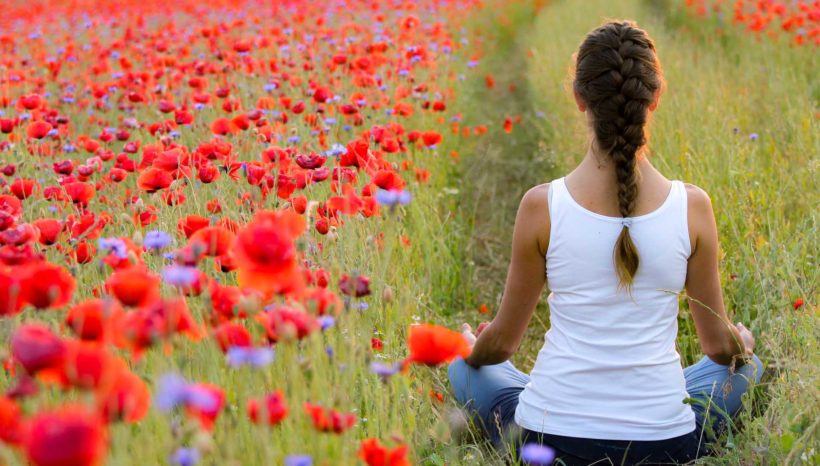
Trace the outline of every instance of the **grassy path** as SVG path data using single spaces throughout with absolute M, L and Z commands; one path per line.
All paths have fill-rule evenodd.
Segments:
M 757 352 L 770 368 L 748 405 L 753 408 L 741 417 L 742 433 L 724 441 L 724 455 L 710 464 L 798 464 L 801 456 L 809 462 L 818 460 L 817 421 L 820 416 L 817 341 L 820 328 L 816 304 L 818 282 L 817 179 L 820 125 L 817 115 L 820 84 L 810 71 L 818 69 L 818 56 L 809 49 L 797 50 L 765 41 L 760 43 L 736 30 L 716 35 L 714 25 L 686 18 L 677 2 L 591 0 L 583 2 L 557 1 L 545 6 L 530 29 L 525 21 L 517 26 L 515 38 L 507 38 L 511 53 L 494 65 L 495 78 L 514 84 L 517 90 L 506 97 L 477 95 L 491 112 L 522 116 L 522 123 L 508 135 L 496 130 L 463 165 L 460 205 L 472 228 L 471 239 L 462 246 L 469 261 L 466 297 L 494 308 L 500 300 L 508 262 L 510 238 L 516 208 L 522 194 L 532 186 L 561 175 L 583 156 L 586 130 L 568 91 L 570 59 L 585 33 L 607 18 L 633 18 L 655 38 L 669 85 L 652 127 L 652 161 L 669 177 L 699 185 L 711 194 L 718 220 L 723 255 L 721 267 L 727 309 L 732 320 L 745 322 L 757 335 Z M 539 309 L 515 362 L 529 370 L 548 324 L 547 311 Z M 682 299 L 679 350 L 686 365 L 696 360 L 700 353 L 691 319 Z M 483 320 L 474 310 L 452 316 L 452 323 Z M 465 455 L 485 455 L 483 461 L 501 461 L 482 449 Z M 807 302 L 799 311 L 792 308 L 797 297 Z

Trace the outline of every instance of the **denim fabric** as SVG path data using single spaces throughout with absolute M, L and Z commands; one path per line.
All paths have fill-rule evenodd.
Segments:
M 514 423 L 514 416 L 519 396 L 530 377 L 516 368 L 509 362 L 474 369 L 459 359 L 449 365 L 448 374 L 456 398 L 474 417 L 496 447 L 503 448 L 508 441 L 514 447 L 533 442 L 548 445 L 556 450 L 557 456 L 565 465 L 586 465 L 599 461 L 601 465 L 654 464 L 672 464 L 690 461 L 709 454 L 706 444 L 718 436 L 726 426 L 727 416 L 735 417 L 741 408 L 741 397 L 749 388 L 751 384 L 759 382 L 763 372 L 763 365 L 758 356 L 732 374 L 727 366 L 718 364 L 704 356 L 699 362 L 684 369 L 686 389 L 692 400 L 692 408 L 696 416 L 696 429 L 689 434 L 665 440 L 645 441 L 638 439 L 630 441 L 587 439 L 546 434 L 522 429 Z

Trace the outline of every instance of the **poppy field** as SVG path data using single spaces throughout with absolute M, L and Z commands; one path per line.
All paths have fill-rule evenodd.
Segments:
M 464 417 L 447 389 L 445 363 L 470 352 L 458 325 L 490 320 L 503 290 L 516 205 L 527 188 L 562 175 L 583 153 L 584 130 L 564 85 L 572 54 L 585 33 L 607 17 L 632 17 L 656 39 L 669 87 L 652 128 L 652 160 L 667 176 L 698 184 L 711 194 L 720 227 L 727 310 L 754 331 L 768 374 L 747 401 L 739 431 L 725 440 L 717 464 L 809 464 L 820 459 L 816 421 L 820 415 L 817 376 L 817 174 L 820 149 L 820 84 L 816 79 L 820 2 L 623 1 L 619 2 L 432 0 L 375 2 L 352 0 L 332 2 L 241 0 L 175 1 L 11 0 L 0 15 L 0 441 L 0 465 L 203 464 L 327 465 L 496 464 L 521 461 L 491 450 Z M 543 303 L 514 361 L 529 370 L 549 319 Z M 682 298 L 680 353 L 689 364 L 701 353 Z

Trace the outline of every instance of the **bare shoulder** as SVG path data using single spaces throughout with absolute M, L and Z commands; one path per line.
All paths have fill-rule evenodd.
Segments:
M 521 201 L 520 209 L 529 215 L 533 215 L 537 217 L 541 215 L 545 216 L 547 221 L 549 221 L 548 200 L 548 195 L 550 183 L 544 183 L 530 188 L 524 195 Z
M 688 206 L 688 210 L 694 215 L 690 215 L 698 218 L 704 216 L 708 216 L 712 215 L 712 205 L 711 200 L 707 192 L 694 184 L 686 183 L 684 185 L 686 189 Z
M 685 186 L 687 194 L 688 217 L 688 221 L 691 250 L 692 256 L 696 252 L 702 250 L 714 250 L 717 246 L 717 235 L 716 231 L 715 218 L 710 197 L 706 191 L 695 185 L 686 183 Z
M 548 196 L 550 183 L 544 183 L 531 188 L 524 195 L 520 203 L 517 222 L 523 230 L 529 233 L 527 236 L 536 240 L 540 253 L 545 254 L 548 246 L 550 229 L 550 218 Z

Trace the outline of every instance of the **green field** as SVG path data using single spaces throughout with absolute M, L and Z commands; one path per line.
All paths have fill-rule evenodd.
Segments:
M 722 252 L 721 273 L 727 310 L 731 320 L 744 322 L 757 337 L 756 352 L 768 366 L 762 383 L 745 402 L 746 409 L 739 420 L 740 433 L 724 440 L 721 458 L 704 459 L 705 464 L 816 464 L 820 459 L 817 424 L 820 413 L 817 338 L 820 327 L 815 299 L 818 289 L 818 157 L 820 153 L 820 85 L 817 49 L 797 49 L 762 40 L 736 29 L 689 17 L 677 1 L 549 2 L 533 20 L 525 12 L 508 31 L 506 48 L 521 66 L 511 65 L 505 55 L 492 70 L 517 85 L 516 98 L 501 98 L 496 102 L 504 112 L 523 115 L 526 123 L 481 148 L 464 166 L 465 187 L 462 201 L 474 227 L 466 248 L 475 266 L 465 285 L 479 302 L 499 303 L 505 277 L 512 225 L 519 199 L 530 187 L 561 176 L 579 162 L 586 150 L 586 126 L 572 100 L 570 70 L 573 54 L 585 34 L 606 19 L 633 19 L 655 39 L 668 87 L 651 126 L 650 159 L 669 178 L 696 184 L 710 193 L 717 217 Z M 550 320 L 543 301 L 514 360 L 523 371 L 530 370 Z M 690 315 L 682 298 L 678 344 L 685 365 L 695 362 L 701 354 Z M 473 311 L 454 317 L 453 326 L 463 319 L 475 324 L 482 318 Z M 487 451 L 466 449 L 462 453 L 490 461 Z M 795 311 L 793 302 L 802 297 L 807 304 Z
M 530 187 L 562 176 L 583 158 L 588 135 L 569 91 L 571 58 L 586 33 L 607 18 L 633 19 L 654 38 L 668 85 L 651 127 L 650 158 L 667 177 L 695 184 L 709 192 L 716 212 L 722 250 L 721 275 L 730 320 L 743 322 L 757 337 L 756 352 L 767 366 L 763 381 L 746 400 L 738 431 L 721 440 L 721 457 L 703 459 L 703 464 L 732 465 L 820 464 L 820 370 L 818 295 L 820 128 L 820 68 L 817 47 L 792 48 L 686 14 L 679 0 L 554 0 L 538 6 L 529 1 L 499 3 L 474 12 L 464 27 L 482 31 L 485 53 L 478 68 L 468 73 L 449 109 L 462 115 L 462 126 L 488 125 L 488 133 L 480 137 L 456 137 L 441 124 L 444 142 L 436 149 L 411 156 L 432 173 L 429 183 L 414 190 L 411 204 L 364 221 L 353 219 L 325 238 L 312 231 L 299 241 L 306 258 L 326 267 L 333 277 L 356 270 L 370 277 L 373 293 L 366 309 L 348 308 L 333 329 L 294 344 L 277 344 L 275 362 L 265 370 L 228 368 L 217 345 L 180 341 L 168 356 L 160 349 L 149 350 L 133 369 L 153 389 L 162 373 L 177 372 L 191 380 L 212 382 L 226 390 L 226 406 L 212 433 L 201 432 L 179 412 L 170 416 L 153 409 L 139 424 L 112 424 L 108 465 L 164 465 L 175 448 L 192 444 L 203 453 L 202 465 L 280 465 L 288 454 L 310 453 L 316 465 L 355 465 L 361 438 L 371 437 L 409 444 L 413 465 L 500 465 L 512 460 L 493 451 L 472 428 L 464 426 L 448 386 L 446 368 L 414 367 L 383 382 L 367 368 L 370 361 L 395 362 L 406 358 L 406 328 L 416 322 L 430 322 L 453 328 L 490 319 L 500 301 L 507 270 L 513 221 L 520 198 Z M 245 400 L 278 389 L 285 391 L 292 414 L 278 427 L 255 426 L 246 420 Z M 204 205 L 211 196 L 236 199 L 242 186 L 224 183 L 216 194 L 190 190 L 187 204 L 161 210 L 153 229 L 175 232 L 178 219 L 189 214 L 207 215 Z M 305 401 L 318 402 L 359 416 L 357 426 L 342 435 L 318 434 L 300 408 Z M 550 320 L 544 299 L 513 362 L 526 372 L 531 368 Z M 692 320 L 681 297 L 679 351 L 686 365 L 698 360 L 701 354 Z M 73 269 L 80 287 L 74 302 L 88 297 L 107 275 L 93 266 Z M 27 406 L 49 405 L 89 395 L 50 388 Z M 105 235 L 141 238 L 124 212 L 116 214 Z M 0 321 L 2 340 L 31 313 Z M 231 204 L 224 215 L 246 222 L 253 213 Z M 0 464 L 19 464 L 21 456 L 0 445 Z M 44 200 L 26 212 L 30 220 L 49 214 Z M 508 135 L 501 126 L 506 116 L 522 118 Z M 239 141 L 240 153 L 259 152 L 253 141 Z M 384 341 L 382 353 L 370 350 L 373 335 Z M 161 268 L 161 256 L 144 258 L 154 271 Z M 203 320 L 205 303 L 190 304 L 198 319 Z M 62 316 L 35 315 L 58 326 Z M 313 194 L 326 197 L 329 187 L 320 185 Z M 1 373 L 0 387 L 12 384 L 8 374 Z M 414 116 L 435 127 L 432 115 Z M 200 141 L 183 136 L 181 143 L 194 146 Z M 485 84 L 487 74 L 496 79 L 492 90 Z M 806 301 L 798 310 L 792 307 L 797 297 Z M 477 312 L 482 303 L 490 308 L 489 315 Z M 52 249 L 50 259 L 63 258 Z

